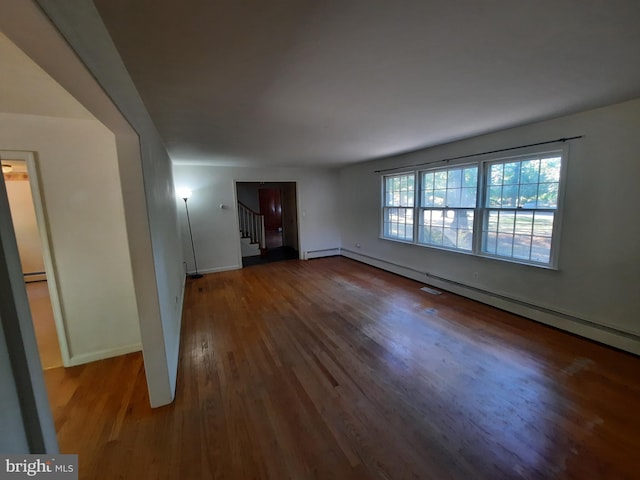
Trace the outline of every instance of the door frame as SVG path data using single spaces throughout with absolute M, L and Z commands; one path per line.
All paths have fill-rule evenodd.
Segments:
M 275 184 L 279 184 L 290 183 L 294 185 L 295 191 L 295 202 L 296 224 L 296 235 L 298 247 L 298 258 L 303 260 L 303 254 L 301 234 L 301 209 L 299 189 L 299 180 L 275 180 L 271 179 L 267 180 L 263 179 L 241 179 L 233 178 L 233 209 L 235 213 L 235 231 L 240 232 L 240 222 L 238 216 L 238 183 L 252 183 Z M 241 242 L 239 238 L 236 243 L 237 247 L 237 254 L 239 269 L 243 268 L 241 245 L 240 247 Z
M 45 206 L 43 200 L 36 152 L 28 151 L 16 151 L 0 150 L 0 156 L 8 159 L 25 161 L 26 165 L 39 235 L 41 244 L 47 282 L 60 351 L 64 368 L 70 366 L 70 356 L 66 325 L 64 319 L 63 310 L 58 289 L 57 272 L 55 266 L 54 257 L 51 245 Z

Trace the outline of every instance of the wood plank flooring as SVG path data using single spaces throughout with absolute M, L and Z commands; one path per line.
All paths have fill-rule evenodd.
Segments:
M 297 479 L 640 479 L 640 358 L 632 356 L 445 292 L 439 297 L 420 291 L 421 284 L 339 257 L 305 261 L 288 261 L 209 275 L 187 282 L 176 401 L 171 406 L 149 409 L 141 354 L 134 354 L 70 369 L 56 369 L 45 372 L 62 452 L 80 454 L 80 479 Z
M 45 370 L 52 368 L 61 367 L 63 363 L 51 302 L 47 281 L 34 282 L 26 283 L 25 286 L 28 297 L 42 368 Z

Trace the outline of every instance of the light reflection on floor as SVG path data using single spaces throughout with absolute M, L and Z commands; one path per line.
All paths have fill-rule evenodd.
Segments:
M 434 411 L 434 418 L 447 418 L 452 426 L 450 438 L 465 438 L 464 444 L 451 446 L 451 451 L 458 451 L 460 456 L 469 460 L 485 457 L 501 462 L 500 468 L 505 474 L 525 478 L 529 475 L 555 475 L 564 469 L 566 452 L 549 452 L 550 438 L 556 446 L 559 440 L 554 438 L 554 424 L 548 420 L 550 415 L 558 416 L 564 408 L 558 396 L 558 389 L 544 373 L 543 364 L 516 349 L 512 343 L 501 343 L 497 338 L 493 343 L 469 342 L 469 336 L 473 337 L 473 331 L 462 332 L 466 326 L 443 319 L 447 312 L 440 312 L 434 307 L 419 308 L 413 303 L 403 304 L 402 299 L 395 298 L 395 308 L 385 311 L 386 329 L 374 324 L 363 323 L 361 330 L 363 335 L 380 346 L 384 360 L 377 365 L 398 378 L 409 377 L 422 380 L 412 390 L 418 401 Z M 541 472 L 540 468 L 548 462 L 556 466 L 553 471 Z M 544 461 L 541 451 L 552 458 Z M 430 428 L 428 419 L 423 427 Z M 476 365 L 470 372 L 468 365 Z

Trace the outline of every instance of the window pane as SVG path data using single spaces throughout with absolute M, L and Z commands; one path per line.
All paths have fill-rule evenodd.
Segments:
M 435 210 L 424 210 L 421 214 L 421 229 L 424 225 L 424 232 L 419 239 L 420 243 L 470 251 L 472 246 L 474 215 L 474 209 L 450 209 L 444 210 L 439 209 Z
M 461 187 L 462 180 L 461 179 L 462 175 L 462 171 L 458 169 L 454 170 L 448 170 L 448 176 L 447 187 L 450 189 L 457 189 Z
M 449 207 L 456 208 L 460 206 L 461 198 L 461 190 L 459 189 L 448 189 L 447 191 L 446 206 Z
M 530 260 L 531 236 L 527 235 L 515 235 L 514 238 L 513 253 L 513 257 L 519 259 Z
M 409 207 L 413 206 L 415 193 L 414 186 L 415 179 L 413 174 L 406 174 L 404 175 L 399 175 L 386 177 L 384 182 L 385 188 L 385 206 L 400 206 Z
M 498 230 L 499 232 L 512 234 L 514 230 L 515 218 L 515 214 L 512 212 L 500 212 L 499 217 Z
M 453 248 L 455 248 L 457 241 L 457 230 L 452 228 L 444 228 L 443 233 L 443 246 Z
M 488 188 L 488 205 L 486 206 L 493 207 L 501 207 L 502 187 L 500 186 L 492 186 Z
M 558 183 L 540 183 L 538 190 L 538 208 L 557 208 Z
M 517 207 L 518 206 L 525 208 L 536 208 L 537 204 L 537 196 L 538 184 L 527 184 L 525 185 L 521 185 L 520 188 L 518 203 Z
M 457 247 L 460 249 L 470 251 L 472 250 L 472 230 L 458 230 L 458 242 Z
M 413 208 L 385 207 L 383 211 L 383 236 L 390 238 L 413 241 Z
M 447 183 L 447 172 L 445 171 L 439 171 L 434 173 L 434 188 L 439 189 L 446 189 Z
M 443 228 L 441 227 L 432 227 L 431 230 L 429 243 L 440 246 L 442 245 L 443 237 Z
M 518 192 L 518 185 L 505 185 L 502 190 L 502 194 L 501 207 L 514 208 L 516 207 L 516 199 Z
M 476 204 L 477 188 L 463 188 L 461 191 L 461 196 L 460 205 L 461 207 L 474 208 Z
M 535 235 L 532 239 L 531 260 L 534 261 L 548 263 L 550 259 L 551 243 L 551 238 L 543 237 L 535 237 Z
M 492 232 L 496 232 L 498 228 L 499 212 L 495 211 L 490 211 L 488 214 L 486 230 Z
M 510 185 L 519 183 L 520 171 L 520 162 L 512 162 L 504 164 L 503 181 L 502 183 L 505 185 Z
M 494 164 L 490 166 L 489 177 L 489 185 L 502 185 L 503 181 L 503 164 Z
M 560 175 L 561 157 L 554 157 L 541 160 L 540 171 L 540 182 L 550 182 L 558 183 L 560 179 Z
M 477 175 L 478 170 L 476 166 L 471 168 L 465 168 L 463 178 L 463 187 L 477 188 L 477 182 L 478 184 Z
M 427 227 L 423 226 L 420 226 L 418 229 L 418 240 L 420 243 L 424 243 L 425 242 L 425 238 L 429 238 L 426 236 L 428 235 L 428 231 Z
M 432 172 L 422 172 L 423 183 L 421 189 L 421 196 L 422 202 L 421 207 L 428 208 L 439 207 L 443 208 L 447 207 L 452 208 L 475 208 L 476 204 L 477 190 L 477 166 L 470 167 L 443 169 Z
M 422 183 L 423 189 L 433 189 L 434 176 L 433 173 L 423 173 L 423 178 Z
M 512 256 L 513 248 L 513 234 L 508 234 L 498 233 L 497 240 L 497 245 L 496 254 L 510 257 Z
M 534 160 L 529 160 L 522 162 L 520 172 L 520 184 L 534 184 L 538 183 L 540 164 L 539 158 Z
M 434 190 L 433 195 L 433 200 L 432 205 L 434 206 L 438 206 L 442 207 L 446 206 L 446 190 L 442 189 L 438 190 Z
M 533 212 L 517 212 L 515 222 L 515 233 L 517 234 L 532 235 L 533 221 L 534 216 Z
M 541 211 L 558 209 L 558 197 L 562 157 L 557 155 L 549 158 L 536 157 L 492 163 L 488 164 L 486 182 L 487 186 L 484 201 L 484 215 L 481 251 L 519 260 L 548 263 L 551 257 L 551 241 L 553 234 L 554 211 Z
M 483 250 L 484 251 L 491 254 L 495 254 L 497 246 L 497 234 L 495 233 L 489 232 L 484 235 Z
M 533 236 L 540 236 L 551 237 L 553 230 L 554 212 L 535 212 L 534 218 L 533 229 Z
M 443 226 L 444 224 L 444 211 L 442 210 L 435 210 L 431 212 L 431 223 L 432 225 Z

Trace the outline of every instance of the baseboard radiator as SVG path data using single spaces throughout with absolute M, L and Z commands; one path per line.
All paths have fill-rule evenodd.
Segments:
M 640 336 L 633 333 L 621 330 L 541 306 L 448 279 L 431 273 L 371 256 L 341 247 L 340 254 L 348 258 L 440 288 L 451 292 L 525 317 L 623 350 L 640 355 Z

